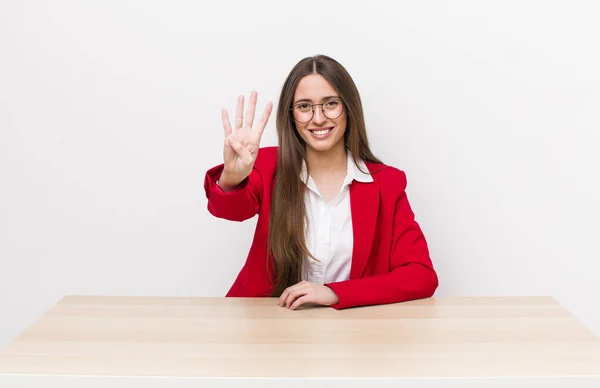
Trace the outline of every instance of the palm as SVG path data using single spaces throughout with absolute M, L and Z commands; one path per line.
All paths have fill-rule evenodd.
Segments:
M 244 108 L 244 96 L 239 96 L 237 105 L 234 130 L 231 127 L 227 111 L 223 108 L 222 116 L 225 134 L 226 138 L 224 144 L 224 170 L 242 179 L 249 175 L 251 171 L 259 149 L 261 137 L 267 123 L 272 110 L 272 103 L 268 103 L 259 121 L 253 126 L 255 112 L 257 100 L 257 92 L 251 92 L 249 105 L 244 118 L 243 112 Z
M 240 129 L 233 131 L 230 137 L 236 142 L 242 145 L 250 154 L 255 161 L 257 155 L 262 134 L 258 131 L 252 130 L 252 128 L 244 127 Z M 224 149 L 224 158 L 225 170 L 234 171 L 238 174 L 243 174 L 243 173 L 247 167 L 243 160 L 233 148 L 230 142 L 226 139 Z

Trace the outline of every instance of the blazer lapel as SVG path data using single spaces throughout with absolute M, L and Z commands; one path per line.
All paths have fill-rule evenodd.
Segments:
M 356 279 L 361 277 L 363 273 L 369 258 L 376 229 L 380 197 L 379 194 L 379 185 L 376 179 L 372 182 L 366 183 L 354 181 L 350 186 L 350 195 L 352 223 L 354 241 L 350 275 L 350 279 Z

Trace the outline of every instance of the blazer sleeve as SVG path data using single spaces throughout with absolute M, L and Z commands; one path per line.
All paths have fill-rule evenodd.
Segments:
M 248 177 L 242 181 L 234 191 L 224 192 L 216 182 L 219 178 L 223 170 L 223 163 L 208 170 L 205 176 L 204 187 L 208 203 L 207 207 L 209 212 L 216 217 L 239 222 L 249 219 L 256 215 L 259 211 L 263 192 L 263 186 L 261 173 L 258 169 L 254 168 Z
M 400 171 L 402 175 L 402 189 L 400 195 L 395 202 L 392 244 L 390 261 L 392 270 L 386 274 L 381 274 L 350 280 L 327 284 L 338 296 L 339 302 L 331 307 L 338 309 L 365 305 L 386 304 L 431 297 L 434 293 L 438 286 L 438 278 L 431 261 L 427 243 L 420 227 L 416 221 L 405 191 L 406 185 L 406 176 L 404 172 Z

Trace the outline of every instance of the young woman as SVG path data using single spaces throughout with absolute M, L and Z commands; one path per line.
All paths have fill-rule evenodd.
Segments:
M 430 258 L 427 243 L 410 207 L 405 190 L 407 182 L 404 172 L 379 161 L 369 148 L 359 93 L 351 77 L 343 66 L 330 57 L 320 55 L 302 59 L 291 71 L 282 88 L 276 118 L 278 147 L 259 148 L 260 139 L 272 111 L 272 103 L 268 103 L 257 124 L 253 124 L 258 95 L 253 91 L 244 117 L 244 96 L 239 96 L 233 129 L 227 111 L 223 108 L 222 117 L 225 132 L 224 163 L 206 172 L 205 187 L 209 212 L 217 217 L 235 221 L 243 221 L 259 214 L 253 241 L 246 262 L 228 293 L 227 297 L 278 297 L 279 306 L 294 309 L 306 303 L 330 306 L 337 309 L 367 305 L 393 303 L 432 296 L 438 285 L 438 279 Z

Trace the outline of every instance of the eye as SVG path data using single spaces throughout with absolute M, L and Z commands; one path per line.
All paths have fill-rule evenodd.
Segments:
M 323 105 L 327 108 L 333 108 L 337 107 L 340 103 L 339 101 L 335 100 L 329 100 Z
M 307 103 L 301 103 L 296 105 L 296 109 L 298 109 L 302 111 L 306 111 L 311 109 L 311 105 Z

